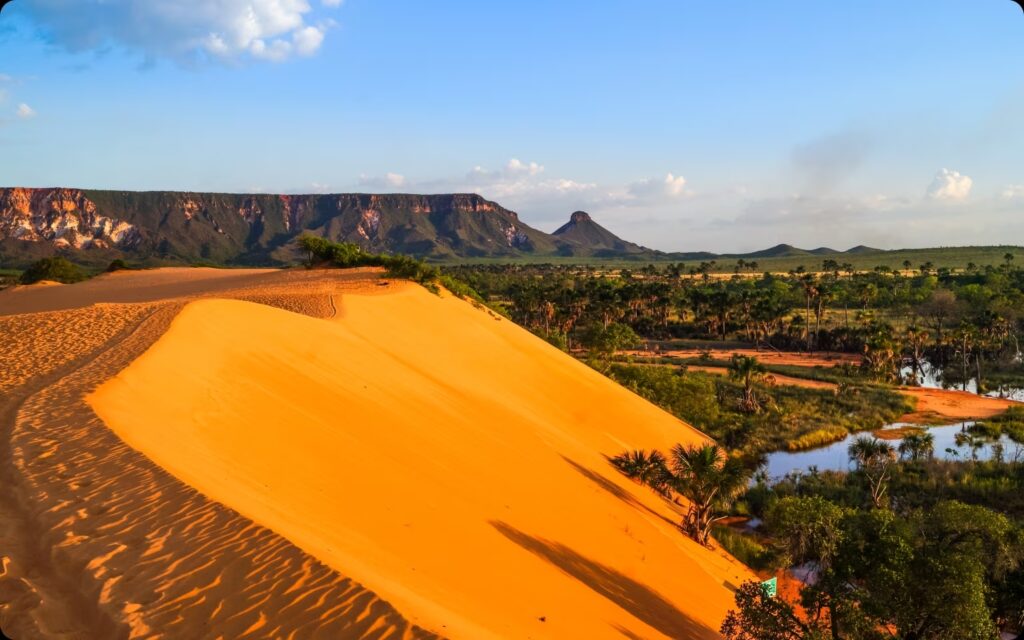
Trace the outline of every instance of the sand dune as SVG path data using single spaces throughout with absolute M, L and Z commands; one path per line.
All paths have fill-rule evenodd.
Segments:
M 700 441 L 699 434 L 508 322 L 453 298 L 442 299 L 406 282 L 384 283 L 374 272 L 198 272 L 172 269 L 110 276 L 60 289 L 68 297 L 49 297 L 47 288 L 0 292 L 0 317 L 0 327 L 0 561 L 0 626 L 12 637 L 319 638 L 569 638 L 632 637 L 711 638 L 732 598 L 729 587 L 752 576 L 734 560 L 693 544 L 674 529 L 678 510 L 613 472 L 604 456 L 627 448 Z
M 190 303 L 153 348 L 89 399 L 102 419 L 129 444 L 202 493 L 284 536 L 312 555 L 370 588 L 419 626 L 453 638 L 711 637 L 733 600 L 729 587 L 752 577 L 743 567 L 684 538 L 674 527 L 680 516 L 659 499 L 615 474 L 604 457 L 632 447 L 661 447 L 704 439 L 699 433 L 510 323 L 453 298 L 442 299 L 414 286 L 383 296 L 345 295 L 333 324 L 246 302 L 215 300 Z M 165 381 L 176 380 L 170 394 Z

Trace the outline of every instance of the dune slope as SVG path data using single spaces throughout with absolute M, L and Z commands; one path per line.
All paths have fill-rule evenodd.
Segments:
M 89 397 L 96 412 L 123 440 L 199 491 L 275 532 L 384 597 L 415 624 L 452 638 L 631 637 L 711 638 L 732 602 L 731 588 L 752 576 L 735 561 L 690 542 L 674 528 L 680 514 L 648 491 L 620 477 L 603 457 L 630 448 L 666 448 L 676 442 L 697 443 L 703 435 L 524 331 L 462 301 L 409 287 L 384 295 L 345 294 L 335 320 L 319 320 L 247 302 L 207 299 L 189 304 L 152 349 Z

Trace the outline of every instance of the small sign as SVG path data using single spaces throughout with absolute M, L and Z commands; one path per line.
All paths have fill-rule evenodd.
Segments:
M 761 581 L 761 586 L 766 598 L 776 598 L 778 590 L 777 581 L 778 583 L 777 576 L 770 579 L 762 582 Z

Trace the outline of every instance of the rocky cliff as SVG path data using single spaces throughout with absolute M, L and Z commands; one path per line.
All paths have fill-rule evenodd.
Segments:
M 38 256 L 61 252 L 82 262 L 99 264 L 115 256 L 154 262 L 209 262 L 231 264 L 278 264 L 292 261 L 294 239 L 303 233 L 315 233 L 337 241 L 355 242 L 370 251 L 403 253 L 431 258 L 508 257 L 557 254 L 557 246 L 552 237 L 521 222 L 516 213 L 474 194 L 423 195 L 386 195 L 364 194 L 303 195 L 225 194 L 169 192 L 122 192 L 67 189 L 0 189 L 0 266 L 19 266 Z

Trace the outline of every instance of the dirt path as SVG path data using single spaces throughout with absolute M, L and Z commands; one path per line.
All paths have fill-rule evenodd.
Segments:
M 427 638 L 435 636 L 413 625 L 373 593 L 318 562 L 281 537 L 197 493 L 121 442 L 90 409 L 83 397 L 134 360 L 162 335 L 185 302 L 101 305 L 35 315 L 0 318 L 0 476 L 0 627 L 13 638 L 60 638 L 77 639 L 153 637 L 196 639 L 223 637 L 272 638 Z M 233 295 L 323 317 L 330 313 L 330 299 L 285 287 L 245 288 Z
M 781 366 L 785 365 L 813 367 L 817 366 L 826 367 L 833 367 L 840 364 L 851 364 L 855 366 L 860 365 L 861 359 L 858 355 L 832 352 L 821 352 L 809 353 L 776 351 L 761 349 L 701 349 L 694 348 L 690 349 L 651 351 L 625 351 L 621 353 L 638 357 L 670 357 L 687 359 L 698 358 L 709 351 L 713 359 L 728 360 L 734 355 L 738 355 L 755 357 L 764 364 Z
M 794 386 L 803 388 L 820 389 L 828 389 L 832 390 L 836 389 L 837 385 L 833 383 L 799 378 L 777 374 L 768 374 L 770 381 L 774 384 L 786 386 Z M 691 371 L 699 371 L 715 375 L 726 376 L 730 371 L 724 367 L 702 366 L 698 366 L 690 365 L 686 368 Z

